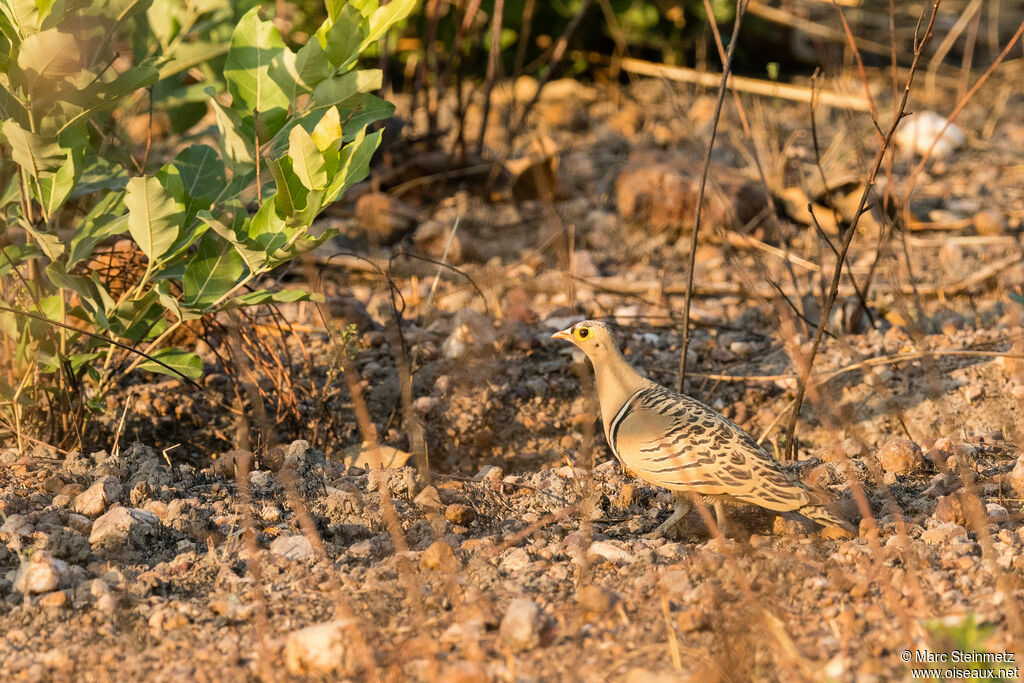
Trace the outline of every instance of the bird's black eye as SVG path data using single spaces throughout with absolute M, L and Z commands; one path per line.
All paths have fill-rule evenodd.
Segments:
M 584 339 L 588 337 L 589 335 L 589 329 L 584 327 L 579 330 L 578 330 L 577 334 L 580 339 Z

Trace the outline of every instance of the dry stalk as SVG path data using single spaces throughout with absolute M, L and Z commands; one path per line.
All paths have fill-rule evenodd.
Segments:
M 812 98 L 810 110 L 810 120 L 815 162 L 828 204 L 832 209 L 835 221 L 838 226 L 841 222 L 841 215 L 835 207 L 835 202 L 822 165 L 816 114 L 816 98 Z M 877 324 L 869 308 L 866 298 L 866 292 L 861 290 L 852 271 L 852 268 L 849 263 L 845 264 L 850 282 L 858 298 L 859 308 L 853 320 L 855 325 L 859 326 L 859 314 L 862 312 L 868 315 L 872 328 Z M 808 209 L 820 234 L 825 233 L 818 224 L 817 218 L 814 212 L 813 204 L 809 203 Z M 870 99 L 873 118 L 876 118 L 874 104 Z
M 710 170 L 711 158 L 727 87 L 728 78 L 742 23 L 743 17 L 750 0 L 737 0 L 735 20 L 728 50 L 723 67 L 709 139 L 704 159 L 700 183 L 696 200 L 695 217 L 691 238 L 688 259 L 688 280 L 684 305 L 681 346 L 677 387 L 677 393 L 683 393 L 686 369 L 686 356 L 690 338 L 689 325 L 696 255 L 701 220 L 708 175 Z
M 255 598 L 255 629 L 257 641 L 258 664 L 260 678 L 267 683 L 277 680 L 271 661 L 271 652 L 269 646 L 270 625 L 267 613 L 267 600 L 265 595 L 261 564 L 259 560 L 261 550 L 256 535 L 251 493 L 249 483 L 249 474 L 252 468 L 252 453 L 243 448 L 241 456 L 237 462 L 236 480 L 239 499 L 239 507 L 242 518 L 242 534 L 247 554 L 246 566 L 253 579 L 252 587 Z
M 692 83 L 709 88 L 717 87 L 721 80 L 720 75 L 696 70 L 691 68 L 668 65 L 631 58 L 624 58 L 621 63 L 622 70 L 629 73 L 669 79 L 678 82 Z M 729 87 L 739 91 L 770 98 L 779 98 L 802 102 L 810 102 L 811 91 L 808 87 L 733 75 L 728 78 Z M 863 97 L 843 94 L 832 91 L 823 91 L 821 95 L 821 105 L 859 111 L 869 111 L 869 105 Z
M 767 199 L 767 215 L 775 223 L 776 209 L 774 195 L 770 189 L 756 141 L 753 139 L 753 135 L 746 112 L 738 92 L 734 87 L 730 87 L 736 112 L 746 137 L 751 142 L 750 151 Z M 705 11 L 709 19 L 709 24 L 720 59 L 723 64 L 727 61 L 727 52 L 723 44 L 720 32 L 716 23 L 713 19 L 714 11 L 710 0 L 703 0 Z
M 381 476 L 378 481 L 378 490 L 380 494 L 382 511 L 388 531 L 394 543 L 397 554 L 399 573 L 406 586 L 408 600 L 417 614 L 422 616 L 422 591 L 418 583 L 416 573 L 408 558 L 409 549 L 391 497 L 390 484 L 386 477 Z M 376 429 L 372 421 L 364 399 L 359 378 L 351 362 L 345 361 L 343 372 L 352 400 L 357 423 L 364 441 L 368 445 L 371 469 L 383 475 L 384 471 Z
M 531 110 L 539 100 L 542 90 L 552 78 L 558 65 L 564 56 L 569 42 L 594 0 L 583 0 L 579 8 L 567 25 L 563 33 L 556 42 L 547 63 L 545 72 L 538 82 L 536 91 L 524 107 L 515 125 L 510 127 L 510 140 L 514 139 L 522 129 Z
M 913 82 L 923 50 L 930 40 L 941 0 L 935 0 L 927 26 L 919 40 L 915 39 L 914 57 L 896 115 L 888 131 L 883 137 L 855 214 L 844 236 L 838 255 L 825 305 L 822 310 L 816 334 L 806 361 L 800 369 L 801 381 L 797 389 L 794 409 L 791 414 L 787 431 L 786 458 L 791 459 L 794 454 L 795 433 L 801 407 L 815 359 L 839 291 L 839 286 L 847 253 L 854 237 L 861 217 L 867 210 L 867 203 L 883 160 L 897 129 L 903 118 Z M 923 20 L 923 13 L 919 25 Z
M 495 0 L 492 18 L 492 27 L 490 39 L 490 47 L 484 89 L 484 98 L 482 118 L 476 146 L 476 154 L 479 158 L 482 154 L 488 121 L 492 104 L 492 95 L 496 79 L 501 45 L 500 39 L 504 13 L 505 0 Z
M 935 137 L 931 144 L 911 174 L 902 198 L 900 206 L 903 211 L 907 211 L 909 207 L 909 198 L 936 144 L 943 136 L 947 128 L 956 118 L 981 87 L 1005 60 L 1011 51 L 1024 34 L 1024 22 L 1022 22 L 999 55 L 989 67 L 978 79 L 968 92 L 962 97 L 947 118 L 943 127 Z
M 280 472 L 280 477 L 287 499 L 298 519 L 300 528 L 311 544 L 321 565 L 325 568 L 327 574 L 332 577 L 331 583 L 333 587 L 335 608 L 337 615 L 348 624 L 346 630 L 362 663 L 365 675 L 372 681 L 380 681 L 380 676 L 372 651 L 364 635 L 364 631 L 372 629 L 372 625 L 365 620 L 358 619 L 341 583 L 337 578 L 338 574 L 333 570 L 323 542 L 315 523 L 298 489 L 296 472 L 283 468 Z

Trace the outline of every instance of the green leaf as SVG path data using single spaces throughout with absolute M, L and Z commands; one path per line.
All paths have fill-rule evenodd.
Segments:
M 384 35 L 393 25 L 407 17 L 415 7 L 418 0 L 392 0 L 387 4 L 378 8 L 369 16 L 369 29 L 368 34 L 361 44 L 359 49 L 360 53 Z
M 256 110 L 272 135 L 284 124 L 290 102 L 286 90 L 289 80 L 284 55 L 288 49 L 272 22 L 260 20 L 258 8 L 253 8 L 243 16 L 233 32 L 224 72 L 233 101 L 233 108 L 248 113 Z
M 182 258 L 187 258 L 186 250 L 197 242 L 202 235 L 207 231 L 207 227 L 204 223 L 194 220 L 196 216 L 192 216 L 179 233 L 176 239 L 161 258 L 162 262 L 159 269 L 154 274 L 154 279 L 175 278 L 180 279 L 185 264 L 180 262 Z
M 364 18 L 371 16 L 379 7 L 379 0 L 348 0 L 348 3 L 359 10 L 361 14 Z
M 145 339 L 152 339 L 159 335 L 166 327 L 165 310 L 159 301 L 159 297 L 156 291 L 149 289 L 143 296 L 122 301 L 108 314 L 110 329 L 114 334 L 128 340 L 132 343 L 137 343 Z
M 324 158 L 310 134 L 300 126 L 296 126 L 291 129 L 289 136 L 289 153 L 294 171 L 305 187 L 309 189 L 323 189 L 327 183 L 327 176 Z
M 76 74 L 80 71 L 80 54 L 77 42 L 72 35 L 53 29 L 49 29 L 28 36 L 21 45 L 18 57 L 18 65 L 24 73 L 26 86 L 29 91 L 38 92 L 40 88 L 52 88 L 54 82 Z
M 376 69 L 368 70 L 351 71 L 340 76 L 321 82 L 314 90 L 313 99 L 317 107 L 328 107 L 342 104 L 361 93 L 367 93 L 373 90 L 378 90 L 382 84 L 382 71 Z
M 343 122 L 343 138 L 347 141 L 353 139 L 359 130 L 377 121 L 390 117 L 395 111 L 394 105 L 372 94 L 367 93 L 356 96 L 348 103 L 356 107 Z
M 267 290 L 259 290 L 227 300 L 222 307 L 223 310 L 270 303 L 289 303 L 299 301 L 309 301 L 324 302 L 323 295 L 316 293 L 310 293 L 300 289 L 288 289 L 274 292 Z
M 225 42 L 197 41 L 178 45 L 171 59 L 160 67 L 159 79 L 162 80 L 183 72 L 195 67 L 212 61 L 223 55 L 229 51 L 229 44 Z
M 64 246 L 58 235 L 41 231 L 30 225 L 25 221 L 19 221 L 20 226 L 29 233 L 47 257 L 51 260 L 56 260 L 64 253 Z
M 236 168 L 243 165 L 253 165 L 255 161 L 254 144 L 254 131 L 252 117 L 248 115 L 244 120 L 233 110 L 225 108 L 212 97 L 211 102 L 215 112 L 216 121 L 219 133 L 219 144 L 225 158 L 231 161 Z
M 100 4 L 100 8 L 105 18 L 112 18 L 115 24 L 109 29 L 115 30 L 119 25 L 132 17 L 147 11 L 151 4 L 152 0 L 107 0 Z M 94 3 L 91 7 L 97 7 Z
M 1014 293 L 1010 293 L 1009 296 L 1012 300 L 1024 306 L 1024 295 Z
M 12 38 L 12 42 L 16 38 L 23 38 L 37 32 L 39 28 L 39 14 L 35 0 L 6 0 L 0 3 L 0 10 L 16 30 L 18 35 Z
M 42 174 L 39 180 L 40 189 L 42 196 L 40 200 L 45 216 L 51 216 L 57 211 L 73 190 L 80 167 L 76 162 L 75 156 L 81 156 L 70 149 L 67 158 L 57 171 L 53 174 L 47 173 Z
M 256 245 L 250 242 L 244 232 L 248 220 L 247 216 L 243 218 L 236 212 L 232 226 L 226 225 L 212 216 L 209 211 L 201 211 L 198 217 L 214 232 L 233 246 L 251 273 L 256 274 L 261 272 L 266 262 L 266 254 Z
M 34 177 L 38 178 L 40 173 L 57 170 L 67 157 L 54 140 L 43 138 L 22 128 L 13 119 L 4 120 L 0 129 L 11 147 L 13 160 Z
M 336 107 L 329 107 L 317 123 L 312 132 L 311 136 L 318 149 L 322 152 L 333 146 L 336 143 L 340 143 L 343 135 L 340 116 Z
M 193 379 L 201 377 L 203 369 L 202 359 L 196 354 L 172 347 L 161 349 L 150 355 L 167 365 L 186 377 Z M 159 374 L 178 376 L 175 372 L 148 360 L 138 365 L 139 369 Z
M 341 149 L 341 166 L 327 189 L 326 205 L 336 201 L 348 188 L 366 178 L 369 173 L 369 165 L 376 150 L 380 143 L 382 131 L 377 131 L 370 135 L 366 135 L 363 127 L 351 143 Z
M 74 199 L 100 191 L 120 191 L 125 189 L 129 177 L 128 173 L 121 167 L 102 157 L 92 157 L 88 162 L 69 198 Z
M 182 3 L 178 0 L 155 0 L 147 11 L 147 20 L 150 28 L 162 48 L 166 49 L 174 38 L 180 34 L 182 27 Z
M 207 234 L 200 240 L 198 250 L 186 266 L 183 279 L 184 301 L 187 306 L 204 308 L 225 296 L 241 279 L 245 271 L 245 266 L 241 258 L 231 244 L 213 234 Z
M 216 151 L 208 145 L 199 144 L 189 147 L 178 154 L 173 163 L 179 171 L 186 196 L 185 205 L 186 215 L 192 215 L 200 210 L 209 209 L 212 201 L 218 197 L 226 186 L 225 170 L 224 165 Z
M 266 255 L 268 261 L 272 258 L 276 251 L 286 245 L 294 231 L 289 231 L 284 220 L 278 213 L 276 195 L 266 198 L 253 217 L 249 227 L 249 238 L 255 242 Z
M 128 228 L 128 219 L 123 201 L 123 194 L 115 192 L 107 192 L 80 221 L 71 238 L 66 266 L 68 270 L 72 269 L 79 263 L 90 256 L 97 245 L 108 237 L 125 232 Z
M 368 30 L 358 9 L 347 3 L 340 8 L 337 16 L 331 19 L 333 23 L 324 38 L 324 48 L 332 65 L 339 69 L 343 69 L 353 63 L 360 53 L 360 47 L 367 36 Z
M 183 206 L 172 197 L 156 177 L 132 177 L 127 184 L 125 202 L 129 212 L 129 232 L 151 261 L 155 261 L 169 249 L 177 237 L 184 213 Z
M 322 81 L 328 78 L 331 74 L 331 65 L 323 48 L 317 40 L 310 40 L 306 45 L 302 47 L 288 65 L 292 78 L 292 87 L 289 91 L 289 98 L 293 103 L 299 95 L 311 92 Z
M 305 207 L 298 212 L 287 216 L 287 224 L 292 227 L 307 228 L 312 224 L 324 207 L 325 190 L 312 190 L 308 192 Z
M 156 82 L 158 72 L 154 67 L 140 66 L 128 70 L 110 82 L 99 82 L 81 89 L 73 95 L 67 97 L 67 101 L 79 104 L 81 110 L 64 122 L 57 133 L 62 133 L 71 126 L 87 120 L 98 112 L 114 107 L 121 100 L 135 92 Z
M 99 292 L 101 285 L 95 280 L 85 276 L 69 274 L 58 260 L 49 264 L 45 271 L 48 278 L 53 285 L 60 289 L 76 293 L 83 305 L 92 315 L 90 322 L 98 322 L 105 330 L 108 326 L 107 317 L 107 307 L 112 301 L 108 291 Z
M 268 161 L 268 167 L 274 179 L 277 190 L 276 208 L 281 214 L 286 217 L 305 208 L 309 192 L 293 169 L 293 161 L 287 157 Z
M 6 276 L 10 272 L 12 263 L 17 266 L 30 260 L 37 258 L 42 255 L 41 249 L 34 245 L 27 245 L 10 244 L 6 245 L 0 245 L 0 251 L 4 252 L 0 256 L 0 277 Z
M 5 119 L 14 119 L 20 126 L 24 128 L 29 126 L 29 115 L 28 110 L 22 102 L 12 94 L 6 85 L 0 80 L 0 118 Z

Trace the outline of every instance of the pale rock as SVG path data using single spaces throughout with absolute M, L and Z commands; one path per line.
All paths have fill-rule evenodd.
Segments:
M 270 549 L 271 553 L 293 561 L 304 561 L 314 559 L 316 554 L 311 542 L 305 535 L 301 534 L 277 537 L 271 544 Z
M 966 139 L 964 132 L 958 125 L 952 122 L 946 128 L 946 118 L 933 111 L 921 111 L 906 117 L 900 124 L 894 138 L 896 145 L 905 151 L 923 156 L 931 148 L 931 159 L 943 159 L 962 146 Z
M 288 635 L 285 646 L 285 659 L 288 672 L 294 675 L 312 675 L 333 673 L 343 677 L 352 676 L 359 668 L 353 646 L 352 632 L 358 628 L 357 622 L 350 619 L 341 619 L 314 625 L 293 632 Z
M 68 592 L 63 590 L 56 590 L 42 596 L 39 600 L 40 607 L 59 608 L 64 607 L 68 604 L 69 600 Z
M 105 613 L 113 613 L 117 608 L 117 598 L 111 593 L 107 593 L 100 596 L 96 599 L 95 607 L 98 610 Z
M 1011 471 L 1006 476 L 1006 481 L 1019 496 L 1024 496 L 1024 456 L 1019 456 L 1015 465 Z
M 475 512 L 471 506 L 459 503 L 454 503 L 447 506 L 445 510 L 445 516 L 446 520 L 453 524 L 465 526 L 469 525 L 475 518 Z
M 973 223 L 975 230 L 978 235 L 987 235 L 991 236 L 1004 234 L 1007 229 L 1006 222 L 1003 216 L 998 210 L 991 209 L 981 211 L 974 215 L 973 219 Z
M 360 558 L 367 558 L 374 554 L 374 547 L 371 539 L 366 539 L 352 544 L 348 549 L 348 554 L 353 557 Z
M 515 651 L 525 651 L 536 647 L 540 641 L 540 634 L 543 624 L 543 615 L 539 606 L 532 601 L 525 599 L 513 599 L 509 605 L 500 625 L 499 632 L 503 641 Z
M 420 560 L 420 564 L 423 569 L 432 570 L 443 570 L 452 571 L 457 565 L 457 561 L 452 547 L 444 541 L 440 540 L 433 542 L 422 554 Z
M 417 494 L 413 500 L 415 505 L 436 511 L 441 509 L 442 504 L 440 499 L 438 490 L 431 485 L 426 487 Z
M 499 467 L 491 465 L 486 465 L 474 476 L 474 480 L 481 481 L 490 481 L 492 484 L 500 482 L 504 475 L 503 470 Z
M 7 517 L 0 529 L 0 533 L 23 536 L 27 536 L 31 535 L 34 529 L 33 525 L 25 515 L 13 514 Z
M 985 509 L 988 520 L 997 524 L 1009 520 L 1009 513 L 1007 509 L 998 503 L 992 502 L 986 504 Z
M 57 590 L 66 580 L 68 573 L 68 565 L 64 562 L 54 558 L 42 550 L 35 550 L 28 562 L 24 563 L 18 571 L 14 583 L 14 589 L 26 594 L 48 593 Z
M 494 344 L 497 338 L 492 320 L 487 316 L 467 308 L 462 308 L 455 316 L 452 332 L 442 344 L 441 350 L 445 357 L 452 360 L 459 359 L 472 350 L 485 348 Z
M 427 415 L 441 406 L 441 401 L 439 398 L 432 396 L 421 396 L 414 400 L 413 405 L 414 410 L 421 415 Z
M 901 438 L 893 438 L 886 442 L 877 453 L 878 462 L 884 471 L 896 474 L 910 474 L 920 469 L 924 463 L 920 447 L 910 440 Z
M 115 502 L 122 496 L 123 488 L 120 481 L 115 477 L 107 475 L 97 480 L 86 490 L 74 498 L 72 505 L 74 511 L 86 517 L 96 517 L 102 514 L 110 504 Z
M 523 569 L 529 566 L 531 562 L 531 558 L 529 552 L 522 548 L 514 547 L 505 552 L 499 565 L 500 569 L 507 573 L 514 573 Z
M 947 545 L 955 540 L 967 539 L 967 531 L 961 526 L 953 522 L 945 522 L 926 530 L 921 533 L 921 540 L 931 545 Z
M 588 551 L 589 555 L 600 557 L 610 562 L 617 564 L 624 564 L 632 562 L 633 558 L 632 554 L 608 541 L 599 541 L 592 544 Z
M 158 519 L 156 515 L 150 512 L 138 509 L 116 506 L 95 520 L 89 538 L 89 543 L 94 547 L 112 547 L 126 545 L 137 548 L 144 548 L 149 538 L 157 531 Z
M 609 611 L 616 603 L 620 598 L 617 593 L 597 585 L 590 585 L 582 588 L 577 592 L 575 598 L 578 605 L 582 608 L 592 612 L 601 613 Z
M 576 249 L 572 255 L 572 261 L 573 273 L 576 277 L 591 278 L 599 276 L 600 272 L 595 262 L 592 254 L 589 250 L 581 249 Z

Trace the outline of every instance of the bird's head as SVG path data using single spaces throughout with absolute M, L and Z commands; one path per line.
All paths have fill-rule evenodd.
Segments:
M 567 329 L 554 333 L 551 337 L 561 339 L 572 343 L 591 357 L 600 356 L 617 348 L 614 342 L 610 327 L 605 323 L 587 320 L 578 323 Z

